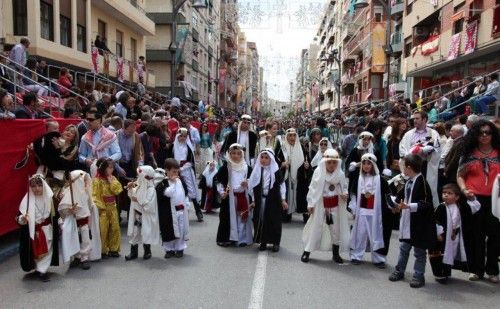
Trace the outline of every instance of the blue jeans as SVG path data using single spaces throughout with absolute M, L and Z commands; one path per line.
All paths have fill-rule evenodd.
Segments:
M 426 263 L 426 250 L 421 248 L 414 247 L 410 244 L 406 242 L 400 242 L 400 251 L 396 268 L 397 271 L 404 274 L 408 261 L 411 248 L 413 247 L 414 251 L 415 260 L 414 269 L 414 273 L 413 277 L 418 280 L 424 280 L 424 276 Z
M 479 98 L 475 101 L 476 109 L 479 114 L 486 114 L 488 111 L 488 105 L 496 101 L 496 97 L 495 97 L 491 95 L 486 95 L 480 98 Z

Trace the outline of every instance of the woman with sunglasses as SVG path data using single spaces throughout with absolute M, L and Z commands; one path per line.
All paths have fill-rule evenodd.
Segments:
M 469 280 L 475 281 L 481 279 L 486 271 L 491 283 L 499 283 L 498 253 L 500 249 L 500 224 L 498 218 L 493 216 L 491 208 L 491 194 L 495 179 L 500 172 L 500 139 L 499 132 L 493 123 L 485 120 L 478 120 L 464 138 L 464 152 L 461 158 L 457 175 L 457 182 L 466 198 L 470 200 L 477 199 L 482 206 L 472 217 L 472 227 L 470 245 L 472 249 L 468 257 L 470 272 Z

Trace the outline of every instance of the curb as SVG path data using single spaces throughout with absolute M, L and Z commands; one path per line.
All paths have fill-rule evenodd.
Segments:
M 12 256 L 18 254 L 19 250 L 19 244 L 17 243 L 13 243 L 15 244 L 10 244 L 0 249 L 0 263 L 3 262 Z

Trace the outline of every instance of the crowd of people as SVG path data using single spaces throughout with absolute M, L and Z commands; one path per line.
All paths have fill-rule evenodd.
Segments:
M 497 94 L 496 75 L 490 75 L 489 91 L 479 98 L 474 91 L 467 99 L 469 85 L 457 88 L 457 95 L 449 100 L 436 91 L 428 103 L 418 95 L 411 102 L 399 101 L 382 111 L 378 106 L 368 106 L 325 115 L 298 114 L 293 118 L 274 118 L 261 115 L 254 119 L 249 115 L 233 116 L 228 112 L 202 102 L 197 106 L 182 105 L 178 98 L 168 99 L 150 92 L 141 97 L 126 89 L 110 88 L 98 82 L 75 86 L 67 71 L 61 70 L 60 84 L 71 91 L 65 94 L 64 116 L 82 119 L 77 125 L 69 125 L 61 131 L 56 118 L 45 119 L 46 133 L 30 145 L 39 163 L 39 170 L 29 179 L 29 189 L 21 203 L 16 221 L 21 225 L 20 257 L 24 271 L 36 270 L 46 282 L 48 268 L 61 262 L 85 269 L 90 269 L 90 261 L 121 257 L 120 222 L 125 212 L 130 249 L 124 260 L 137 260 L 141 244 L 144 259 L 152 258 L 151 246 L 162 246 L 166 258 L 181 258 L 187 248 L 190 227 L 188 214 L 192 209 L 199 222 L 204 221 L 204 214 L 218 210 L 219 220 L 216 242 L 221 247 L 259 245 L 259 250 L 280 251 L 282 223 L 291 222 L 297 212 L 304 222 L 302 262 L 309 263 L 312 251 L 331 250 L 333 262 L 341 264 L 346 256 L 354 266 L 362 263 L 364 252 L 370 252 L 373 265 L 385 269 L 392 231 L 399 230 L 399 256 L 397 265 L 388 280 L 398 281 L 404 278 L 409 255 L 412 248 L 415 256 L 414 273 L 409 286 L 417 288 L 425 285 L 424 275 L 428 256 L 436 281 L 446 283 L 453 267 L 468 272 L 470 281 L 485 278 L 498 284 L 500 243 L 499 202 L 500 144 L 498 125 L 473 113 L 446 114 L 449 108 L 475 97 L 474 104 L 481 112 Z M 24 94 L 22 106 L 15 111 L 8 88 L 0 93 L 2 119 L 27 118 L 43 118 L 38 98 L 41 90 L 32 89 Z M 434 120 L 432 109 L 427 112 L 431 102 L 441 109 Z

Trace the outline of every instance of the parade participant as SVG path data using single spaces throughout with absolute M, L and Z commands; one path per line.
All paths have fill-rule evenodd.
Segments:
M 242 115 L 241 120 L 238 126 L 237 131 L 233 131 L 228 134 L 221 149 L 221 152 L 224 153 L 228 151 L 231 145 L 235 143 L 242 145 L 244 153 L 244 159 L 249 166 L 252 166 L 255 156 L 257 144 L 257 136 L 254 132 L 250 130 L 250 127 L 252 119 L 250 115 Z
M 361 168 L 359 172 L 354 172 L 354 181 L 349 183 L 349 190 L 350 200 L 348 208 L 354 217 L 354 221 L 352 231 L 350 244 L 351 250 L 351 263 L 355 265 L 359 265 L 363 258 L 364 252 L 369 248 L 371 252 L 373 264 L 379 268 L 384 268 L 392 230 L 392 214 L 386 202 L 385 196 L 390 193 L 389 186 L 384 178 L 380 174 L 379 170 L 376 164 L 376 157 L 372 154 L 368 153 L 361 156 Z
M 436 237 L 437 241 L 436 248 L 429 252 L 429 259 L 435 279 L 439 283 L 445 284 L 450 276 L 452 267 L 464 271 L 468 270 L 466 263 L 467 259 L 464 241 L 464 234 L 467 228 L 464 224 L 465 222 L 462 218 L 466 216 L 470 217 L 471 211 L 468 205 L 459 205 L 460 191 L 459 187 L 453 183 L 443 185 L 442 192 L 442 198 L 443 202 L 435 209 L 435 216 L 437 233 Z M 468 203 L 474 203 L 480 206 L 477 201 L 473 202 L 469 201 Z
M 309 152 L 309 158 L 314 158 L 316 154 L 319 149 L 319 145 L 321 138 L 322 140 L 321 134 L 321 130 L 318 128 L 313 128 L 310 133 L 308 150 Z
M 188 214 L 189 206 L 189 198 L 187 194 L 188 190 L 186 185 L 179 176 L 180 164 L 174 159 L 170 158 L 165 161 L 166 176 L 156 187 L 161 235 L 165 252 L 165 258 L 170 258 L 174 256 L 178 258 L 182 258 L 184 250 L 187 248 L 187 243 L 189 231 L 189 218 Z
M 53 192 L 45 181 L 42 175 L 36 174 L 29 178 L 28 190 L 19 207 L 19 212 L 16 218 L 16 222 L 21 225 L 20 236 L 20 243 L 19 247 L 21 266 L 24 271 L 28 272 L 34 269 L 37 273 L 42 281 L 46 282 L 50 280 L 47 274 L 49 266 L 58 266 L 58 237 L 59 233 L 58 229 L 57 220 L 54 215 L 54 211 L 52 202 Z
M 282 172 L 279 168 L 271 149 L 265 149 L 260 152 L 259 157 L 249 179 L 249 189 L 253 198 L 255 206 L 254 211 L 254 231 L 255 229 L 254 241 L 260 244 L 259 250 L 263 251 L 267 249 L 267 244 L 272 244 L 272 252 L 278 252 L 282 233 L 282 212 L 288 208 L 286 200 L 286 189 Z
M 90 269 L 89 261 L 97 260 L 101 258 L 101 245 L 99 223 L 99 217 L 97 208 L 92 200 L 91 189 L 92 181 L 89 174 L 81 170 L 75 170 L 68 174 L 67 182 L 62 192 L 63 196 L 59 204 L 58 209 L 62 219 L 62 232 L 61 236 L 62 254 L 65 263 L 73 257 L 70 267 L 79 267 L 85 270 Z
M 206 166 L 201 176 L 198 188 L 199 187 L 202 191 L 201 198 L 201 205 L 202 209 L 204 209 L 206 213 L 213 213 L 213 209 L 217 208 L 215 195 L 214 184 L 213 180 L 217 172 L 217 163 L 214 161 L 208 161 Z
M 109 158 L 115 162 L 119 161 L 122 155 L 116 134 L 102 126 L 102 115 L 97 112 L 93 113 L 89 112 L 86 119 L 89 124 L 89 129 L 82 137 L 79 149 L 79 158 L 80 162 L 86 164 L 91 170 L 91 175 L 95 177 L 96 160 L 103 158 Z M 95 166 L 92 169 L 91 166 Z
M 137 169 L 138 177 L 136 182 L 129 182 L 127 185 L 128 194 L 131 200 L 129 220 L 128 221 L 128 230 L 127 234 L 130 238 L 129 242 L 131 246 L 131 250 L 129 255 L 125 256 L 126 261 L 137 259 L 138 255 L 138 245 L 142 242 L 144 251 L 143 260 L 150 259 L 152 255 L 151 250 L 151 245 L 160 245 L 160 238 L 158 216 L 158 209 L 156 192 L 154 182 L 155 170 L 150 166 L 142 166 Z
M 326 138 L 322 138 L 319 143 L 319 148 L 315 155 L 312 159 L 311 162 L 311 166 L 314 168 L 316 168 L 321 160 L 325 151 L 328 149 L 333 149 L 332 145 L 328 139 Z
M 168 150 L 168 158 L 172 158 L 176 159 L 180 166 L 180 176 L 186 185 L 188 190 L 188 195 L 194 206 L 198 222 L 203 222 L 203 215 L 198 200 L 198 195 L 196 183 L 194 155 L 194 149 L 189 136 L 187 128 L 180 128 L 177 132 L 174 142 Z
M 220 220 L 217 235 L 217 244 L 225 247 L 235 244 L 242 247 L 252 244 L 252 210 L 250 206 L 248 184 L 247 180 L 251 173 L 252 169 L 246 162 L 244 158 L 244 147 L 239 144 L 232 144 L 229 148 L 226 157 L 226 161 L 216 175 L 214 180 L 217 184 L 217 190 L 221 197 L 221 207 L 219 215 Z
M 347 195 L 347 182 L 344 174 L 341 168 L 341 160 L 337 151 L 330 149 L 325 151 L 322 159 L 313 174 L 307 198 L 310 217 L 303 231 L 303 240 L 305 248 L 300 261 L 305 263 L 309 262 L 310 253 L 317 250 L 326 251 L 332 250 L 333 255 L 333 259 L 337 264 L 342 264 L 343 260 L 340 255 L 340 251 L 348 251 L 349 243 L 349 231 L 346 207 Z
M 358 142 L 356 146 L 350 153 L 346 160 L 345 165 L 347 171 L 348 177 L 358 171 L 360 167 L 361 163 L 361 158 L 364 154 L 369 153 L 374 153 L 373 139 L 374 137 L 372 133 L 365 131 L 358 135 Z M 348 178 L 351 180 L 351 177 Z
M 297 172 L 297 176 L 296 203 L 297 203 L 296 212 L 302 214 L 303 218 L 303 223 L 306 223 L 309 217 L 309 214 L 307 208 L 307 196 L 314 169 L 310 162 L 312 160 L 308 157 L 308 153 L 306 150 L 304 161 L 302 165 L 298 168 Z M 316 153 L 320 153 L 319 151 Z
M 281 146 L 276 154 L 278 164 L 280 165 L 285 177 L 288 208 L 283 214 L 283 222 L 291 222 L 292 214 L 297 210 L 297 172 L 299 168 L 304 162 L 304 152 L 300 143 L 298 135 L 294 128 L 289 128 L 286 132 L 285 137 L 281 143 Z
M 92 198 L 99 211 L 99 215 L 100 229 L 102 258 L 113 257 L 119 257 L 121 237 L 118 212 L 117 214 L 116 196 L 122 192 L 123 188 L 117 178 L 113 176 L 114 164 L 112 159 L 100 158 L 102 159 L 97 160 L 97 172 L 92 184 Z
M 470 258 L 470 271 L 469 280 L 475 281 L 481 279 L 486 273 L 490 282 L 499 283 L 499 276 L 498 253 L 500 249 L 500 220 L 492 214 L 492 204 L 499 195 L 492 196 L 494 180 L 500 172 L 500 138 L 498 128 L 488 120 L 477 120 L 464 138 L 463 151 L 460 161 L 457 176 L 457 182 L 463 194 L 469 199 L 477 199 L 481 205 L 481 209 L 472 216 L 472 235 L 473 239 L 472 250 L 473 254 Z
M 208 130 L 208 125 L 206 122 L 201 125 L 200 142 L 200 163 L 199 165 L 201 170 L 203 170 L 208 162 L 213 160 L 214 158 L 214 153 L 212 149 L 212 138 Z
M 260 130 L 262 131 L 259 131 L 259 135 L 258 150 L 260 151 L 267 148 L 270 138 L 271 137 L 268 131 L 264 130 Z
M 278 134 L 279 126 L 277 122 L 275 121 L 271 121 L 273 122 L 270 122 L 265 125 L 265 129 L 268 133 L 268 137 L 267 142 L 265 147 L 260 149 L 268 148 L 272 149 L 276 152 L 276 151 L 280 145 L 281 140 L 279 135 Z
M 415 256 L 414 273 L 412 280 L 410 282 L 410 287 L 415 288 L 419 288 L 425 285 L 425 280 L 424 276 L 426 261 L 426 250 L 434 247 L 435 241 L 436 229 L 433 218 L 433 200 L 431 191 L 429 185 L 421 173 L 423 160 L 419 155 L 409 154 L 404 159 L 404 166 L 403 173 L 409 178 L 405 185 L 404 190 L 398 194 L 396 201 L 398 204 L 395 210 L 401 213 L 399 229 L 400 249 L 397 265 L 394 272 L 389 276 L 389 281 L 399 281 L 404 279 L 404 275 L 408 260 L 410 251 L 413 247 Z
M 399 150 L 400 154 L 400 158 L 404 158 L 408 154 L 417 154 L 423 158 L 422 174 L 431 188 L 434 206 L 439 204 L 439 197 L 437 192 L 438 182 L 438 169 L 440 158 L 441 146 L 439 142 L 439 134 L 434 130 L 427 127 L 427 113 L 418 111 L 413 114 L 414 128 L 405 133 L 401 141 Z M 400 166 L 404 164 L 400 159 Z

